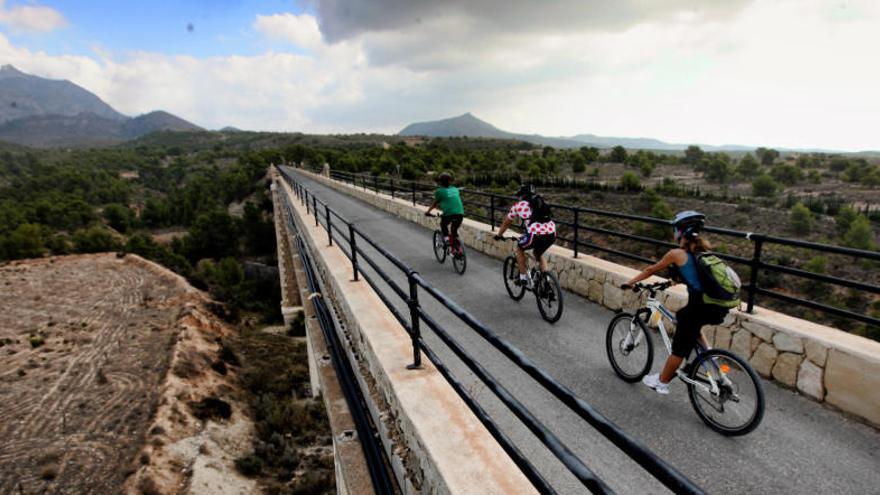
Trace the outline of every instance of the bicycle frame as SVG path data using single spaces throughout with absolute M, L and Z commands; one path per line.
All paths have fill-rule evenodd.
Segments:
M 674 324 L 678 323 L 675 317 L 659 300 L 652 291 L 648 296 L 645 307 L 636 311 L 635 316 L 631 321 L 631 325 L 637 324 L 647 326 L 640 316 L 647 313 L 647 322 L 656 321 L 656 325 L 668 354 L 672 353 L 672 344 L 664 324 L 664 316 Z M 716 375 L 723 380 L 727 380 L 725 375 L 714 361 L 710 360 L 711 368 L 707 370 L 706 375 L 709 381 L 709 387 L 704 383 L 692 380 L 680 371 L 675 372 L 678 378 L 687 383 L 701 388 L 715 395 L 721 393 Z M 703 352 L 706 350 L 698 340 L 695 349 L 696 355 L 692 362 L 699 366 L 706 362 L 702 358 Z M 639 332 L 633 344 L 638 345 L 643 333 Z M 634 332 L 632 327 L 628 340 Z

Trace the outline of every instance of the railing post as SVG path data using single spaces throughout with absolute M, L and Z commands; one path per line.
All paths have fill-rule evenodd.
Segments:
M 332 236 L 332 227 L 330 213 L 329 206 L 325 204 L 325 213 L 326 225 L 328 236 L 328 245 L 331 246 L 333 245 Z
M 574 257 L 577 258 L 578 256 L 578 245 L 579 223 L 579 208 L 575 208 L 574 211 L 573 239 L 573 243 Z
M 307 190 L 305 192 L 305 204 L 307 211 L 307 215 L 310 214 L 310 210 L 308 194 L 309 194 Z
M 349 237 L 349 247 L 351 255 L 352 266 L 353 272 L 353 281 L 359 281 L 359 274 L 357 258 L 357 247 L 353 224 L 348 223 Z
M 392 177 L 390 180 L 391 194 L 392 198 L 395 198 L 395 193 L 394 180 Z
M 315 226 L 318 227 L 319 225 L 319 218 L 317 210 L 317 203 L 316 198 L 313 193 L 312 196 L 312 212 L 315 218 Z
M 749 290 L 747 305 L 747 312 L 752 314 L 754 306 L 757 290 L 758 278 L 761 262 L 760 258 L 762 249 L 763 239 L 760 237 L 756 237 L 754 241 L 755 243 L 753 257 L 751 261 L 751 268 Z
M 415 181 L 412 181 L 411 183 L 412 197 L 413 206 L 416 206 L 416 186 Z
M 415 279 L 417 272 L 411 271 L 408 275 L 409 288 L 410 292 L 410 297 L 408 303 L 410 310 L 411 322 L 411 338 L 413 346 L 413 363 L 407 366 L 407 369 L 417 369 L 421 368 L 420 337 L 420 323 L 418 293 L 418 286 Z
M 374 189 L 376 194 L 378 194 L 379 190 L 379 183 L 378 176 L 374 176 Z
M 490 199 L 490 221 L 491 231 L 494 232 L 495 230 L 495 196 L 491 194 Z

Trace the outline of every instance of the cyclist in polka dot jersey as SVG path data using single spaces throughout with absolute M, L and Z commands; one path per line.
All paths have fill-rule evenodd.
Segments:
M 541 196 L 537 195 L 534 186 L 525 183 L 517 193 L 519 201 L 513 205 L 494 238 L 500 240 L 512 222 L 519 218 L 523 220 L 526 231 L 517 241 L 516 254 L 520 276 L 518 281 L 519 285 L 528 285 L 529 281 L 525 261 L 525 251 L 531 249 L 539 263 L 541 271 L 547 271 L 546 261 L 542 255 L 556 241 L 556 227 L 551 217 L 552 213 Z

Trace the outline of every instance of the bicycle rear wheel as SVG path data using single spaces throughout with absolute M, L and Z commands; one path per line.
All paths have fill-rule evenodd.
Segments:
M 446 258 L 447 252 L 446 254 L 445 240 L 443 234 L 439 231 L 435 231 L 433 237 L 433 250 L 436 258 L 439 263 L 444 263 Z
M 554 323 L 560 319 L 563 311 L 563 294 L 557 278 L 552 272 L 543 272 L 536 278 L 534 291 L 539 311 L 542 317 L 548 322 Z
M 505 260 L 503 266 L 503 276 L 505 287 L 510 297 L 515 300 L 518 301 L 522 299 L 525 293 L 525 287 L 516 284 L 519 274 L 516 258 L 513 256 L 508 256 Z
M 721 349 L 712 349 L 702 353 L 689 374 L 690 379 L 710 387 L 709 375 L 717 383 L 719 390 L 717 394 L 706 388 L 688 383 L 688 392 L 691 403 L 698 416 L 712 429 L 725 435 L 732 436 L 744 435 L 754 430 L 763 419 L 765 404 L 764 392 L 760 379 L 750 365 L 743 359 L 734 353 Z
M 454 253 L 452 256 L 453 267 L 458 274 L 463 275 L 467 267 L 467 260 L 464 248 L 464 246 L 459 243 L 460 252 Z
M 620 313 L 613 318 L 608 326 L 606 334 L 606 351 L 610 364 L 618 376 L 625 381 L 632 383 L 638 381 L 650 371 L 654 357 L 653 343 L 645 327 L 629 313 Z

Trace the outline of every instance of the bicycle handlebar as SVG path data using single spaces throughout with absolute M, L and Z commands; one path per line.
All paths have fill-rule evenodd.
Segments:
M 651 293 L 664 290 L 675 284 L 671 281 L 664 281 L 651 284 L 638 283 L 633 286 L 627 286 L 625 283 L 621 288 L 625 290 L 631 290 L 637 293 L 643 290 L 647 290 Z

